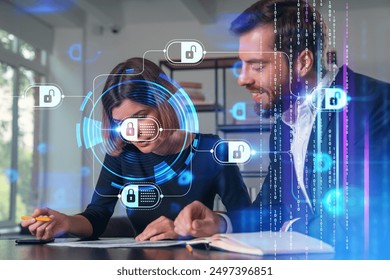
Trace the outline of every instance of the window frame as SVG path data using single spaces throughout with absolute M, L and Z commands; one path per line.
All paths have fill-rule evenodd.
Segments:
M 0 44 L 0 61 L 8 65 L 13 68 L 15 74 L 13 78 L 14 87 L 13 88 L 12 120 L 11 157 L 10 168 L 18 171 L 18 156 L 19 126 L 18 121 L 19 113 L 18 100 L 25 94 L 24 89 L 20 89 L 20 75 L 21 67 L 32 71 L 40 76 L 47 81 L 49 74 L 49 56 L 46 52 L 45 65 L 40 64 L 41 59 L 35 60 L 34 61 L 24 58 L 20 51 L 19 44 L 20 40 L 25 43 L 29 44 L 36 49 L 38 49 L 33 45 L 16 36 L 17 46 L 16 50 L 9 50 L 5 48 Z M 9 219 L 7 220 L 0 221 L 0 232 L 13 232 L 17 229 L 19 229 L 16 219 L 16 199 L 18 191 L 18 180 L 10 183 L 10 212 Z M 44 125 L 39 125 L 44 121 L 47 116 L 47 112 L 43 110 L 35 110 L 34 116 L 38 115 L 38 117 L 34 117 L 34 133 L 33 138 L 34 143 L 38 139 L 42 141 L 47 141 L 47 130 Z M 38 171 L 35 176 L 42 173 L 46 168 L 46 155 L 43 159 L 43 163 L 38 162 L 38 155 L 35 148 L 33 154 L 33 170 L 34 172 Z M 31 181 L 31 188 L 34 181 L 36 183 L 38 188 L 45 179 L 39 177 L 34 180 L 34 176 Z M 35 166 L 36 162 L 39 165 Z

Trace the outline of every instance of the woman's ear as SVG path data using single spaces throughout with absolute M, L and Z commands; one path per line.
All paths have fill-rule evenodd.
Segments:
M 297 61 L 297 72 L 300 77 L 304 77 L 313 70 L 314 64 L 314 56 L 311 50 L 303 50 L 299 55 Z

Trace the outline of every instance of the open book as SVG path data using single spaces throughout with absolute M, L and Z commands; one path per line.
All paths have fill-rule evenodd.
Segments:
M 317 253 L 333 253 L 334 251 L 333 247 L 322 241 L 306 235 L 296 232 L 255 232 L 253 233 L 243 233 L 221 234 L 217 234 L 207 238 L 199 238 L 188 241 L 187 244 L 193 245 L 204 243 L 213 248 L 245 254 L 259 255 L 290 254 Z
M 253 233 L 244 233 L 216 234 L 210 237 L 204 238 L 199 238 L 183 241 L 178 240 L 156 241 L 136 241 L 132 238 L 108 238 L 92 241 L 82 241 L 62 242 L 65 240 L 56 240 L 56 242 L 47 244 L 49 246 L 63 246 L 76 247 L 99 248 L 151 248 L 166 247 L 182 245 L 193 245 L 204 244 L 208 247 L 237 253 L 257 255 L 293 254 L 314 253 L 334 253 L 333 247 L 322 241 L 306 235 L 296 232 L 255 232 Z

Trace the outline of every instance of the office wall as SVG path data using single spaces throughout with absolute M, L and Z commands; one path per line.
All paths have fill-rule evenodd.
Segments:
M 348 18 L 347 14 L 346 1 L 338 1 L 335 14 L 336 20 L 336 47 L 339 58 L 340 64 L 346 61 L 344 54 L 346 49 L 344 44 L 348 43 L 348 65 L 354 70 L 360 73 L 365 74 L 384 81 L 390 82 L 390 56 L 388 52 L 390 45 L 390 19 L 388 16 L 390 12 L 390 2 L 376 1 L 370 5 L 360 6 L 353 1 L 349 1 L 348 6 Z M 348 29 L 346 29 L 346 17 L 348 20 Z M 348 41 L 345 40 L 348 30 Z M 380 7 L 376 5 L 375 3 L 381 3 Z
M 47 182 L 44 195 L 45 201 L 40 204 L 68 213 L 73 213 L 78 212 L 82 208 L 81 201 L 81 172 L 82 162 L 81 151 L 77 146 L 75 125 L 81 118 L 79 108 L 84 95 L 83 88 L 83 63 L 70 59 L 68 52 L 70 44 L 78 43 L 82 42 L 83 34 L 82 29 L 56 28 L 53 51 L 50 57 L 50 75 L 48 81 L 52 83 L 56 83 L 62 90 L 65 97 L 59 107 L 52 110 L 48 110 L 48 151 L 47 155 L 48 165 L 48 169 L 46 174 Z
M 5 1 L 0 1 L 0 26 L 5 30 L 17 36 L 39 48 L 51 51 L 53 46 L 53 39 L 54 33 L 52 28 L 46 24 L 34 17 L 28 14 L 22 12 L 12 4 Z

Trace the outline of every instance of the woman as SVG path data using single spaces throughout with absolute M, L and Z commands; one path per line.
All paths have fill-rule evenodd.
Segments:
M 175 91 L 174 87 L 168 80 L 160 68 L 150 61 L 140 58 L 132 58 L 116 66 L 108 77 L 101 98 L 103 109 L 103 136 L 107 154 L 91 202 L 82 213 L 71 216 L 60 213 L 51 209 L 36 209 L 32 216 L 49 216 L 53 221 L 44 222 L 33 219 L 22 222 L 22 226 L 28 227 L 31 233 L 41 239 L 48 239 L 65 232 L 81 237 L 96 238 L 103 233 L 112 214 L 119 196 L 128 194 L 120 194 L 123 187 L 134 183 L 147 182 L 158 187 L 162 194 L 159 204 L 152 209 L 140 209 L 126 207 L 128 216 L 136 232 L 136 240 L 150 240 L 173 239 L 179 237 L 174 231 L 173 221 L 181 210 L 196 199 L 212 209 L 215 196 L 219 195 L 227 210 L 241 209 L 250 205 L 250 199 L 237 165 L 220 165 L 214 159 L 210 151 L 219 139 L 217 136 L 191 133 L 180 129 L 177 113 L 168 101 Z M 155 135 L 137 133 L 138 139 L 130 142 L 119 132 L 123 121 L 130 118 L 140 122 L 148 120 L 152 125 Z

